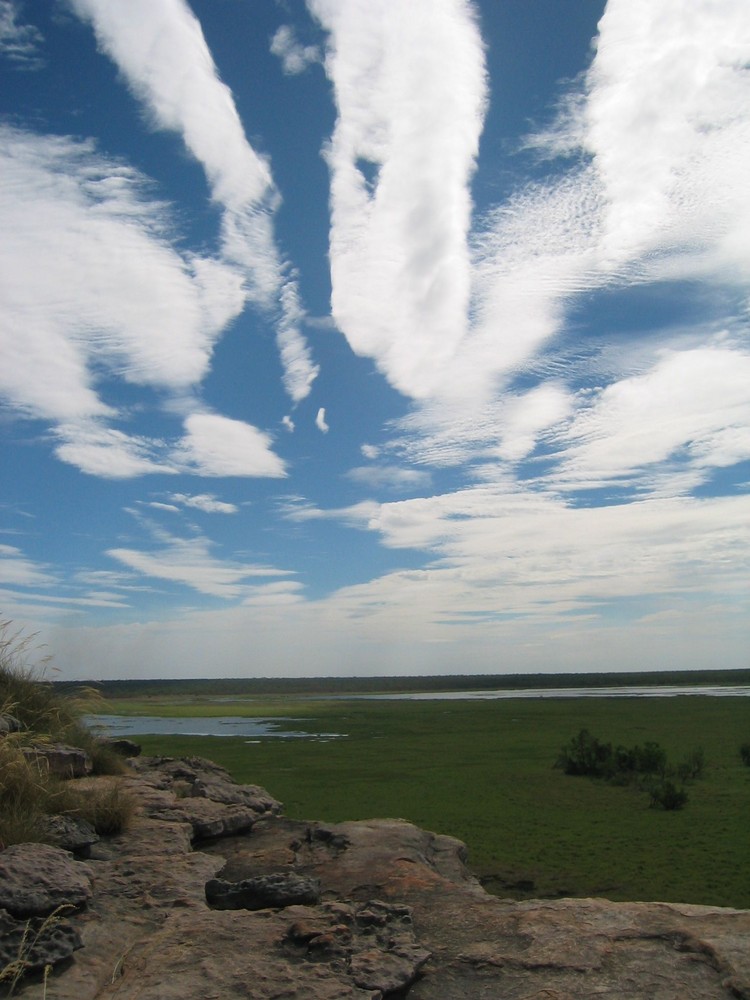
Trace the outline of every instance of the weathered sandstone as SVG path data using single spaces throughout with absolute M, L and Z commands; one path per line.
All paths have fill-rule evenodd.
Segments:
M 91 885 L 87 905 L 70 919 L 84 946 L 46 983 L 30 981 L 22 994 L 30 1000 L 172 1000 L 272 1000 L 330 1000 L 408 996 L 410 1000 L 579 1000 L 592 997 L 608 1000 L 750 1000 L 750 911 L 659 903 L 614 903 L 601 899 L 532 900 L 520 903 L 487 895 L 465 867 L 463 844 L 394 819 L 332 825 L 286 820 L 274 799 L 253 786 L 238 786 L 203 761 L 140 763 L 136 775 L 125 780 L 141 804 L 131 831 L 93 845 L 89 862 L 68 861 Z M 195 824 L 180 809 L 217 784 L 220 798 L 204 800 L 226 808 L 249 808 L 245 794 L 267 804 L 256 812 L 249 832 L 194 846 Z M 306 905 L 278 898 L 260 909 L 214 909 L 208 904 L 206 886 L 218 883 L 285 886 L 320 884 L 320 901 Z

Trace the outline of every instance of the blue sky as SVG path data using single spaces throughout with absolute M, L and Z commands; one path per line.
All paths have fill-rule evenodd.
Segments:
M 46 644 L 62 678 L 483 673 L 722 668 L 748 666 L 748 555 L 750 551 L 750 185 L 750 14 L 745 0 L 524 0 L 193 0 L 0 0 L 0 425 L 3 475 L 0 496 L 0 611 Z

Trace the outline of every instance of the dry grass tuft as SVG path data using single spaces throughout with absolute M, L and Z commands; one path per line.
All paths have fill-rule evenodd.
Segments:
M 75 788 L 75 782 L 62 782 L 49 775 L 41 760 L 24 754 L 24 748 L 60 743 L 78 747 L 90 754 L 95 774 L 119 775 L 127 769 L 122 758 L 99 740 L 79 719 L 83 713 L 101 710 L 101 697 L 92 689 L 83 689 L 79 697 L 69 698 L 59 694 L 45 678 L 48 658 L 39 658 L 31 664 L 34 640 L 10 629 L 10 622 L 0 622 L 0 714 L 10 715 L 21 721 L 22 731 L 0 736 L 0 849 L 13 843 L 49 841 L 51 835 L 45 831 L 43 820 L 46 815 L 57 814 L 75 815 L 88 820 L 100 836 L 118 833 L 125 828 L 133 812 L 133 799 L 114 781 L 90 788 Z

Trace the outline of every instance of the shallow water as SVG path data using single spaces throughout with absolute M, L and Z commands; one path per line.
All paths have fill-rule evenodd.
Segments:
M 294 723 L 295 717 L 276 718 L 224 716 L 220 717 L 184 717 L 92 715 L 85 720 L 90 726 L 101 728 L 108 736 L 161 735 L 177 735 L 231 737 L 246 737 L 253 740 L 270 738 L 291 739 L 327 740 L 341 738 L 345 733 L 313 733 L 283 728 L 283 723 Z M 474 700 L 608 698 L 647 698 L 693 696 L 714 697 L 750 697 L 750 686 L 646 686 L 516 689 L 477 691 L 451 691 L 325 695 L 342 700 Z
M 92 715 L 85 720 L 90 727 L 100 729 L 111 737 L 128 737 L 134 735 L 166 735 L 277 738 L 286 739 L 301 738 L 321 740 L 339 738 L 342 734 L 336 733 L 312 733 L 283 729 L 281 723 L 295 721 L 291 719 L 273 719 L 237 717 L 183 717 L 179 718 L 143 716 Z
M 506 689 L 479 691 L 430 691 L 406 693 L 379 693 L 333 696 L 344 699 L 401 700 L 490 700 L 564 698 L 608 698 L 631 697 L 647 698 L 689 696 L 730 697 L 750 697 L 750 686 L 728 686 L 647 685 L 643 686 Z

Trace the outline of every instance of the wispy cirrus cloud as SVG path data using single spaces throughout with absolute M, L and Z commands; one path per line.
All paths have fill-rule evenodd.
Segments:
M 93 144 L 63 137 L 43 136 L 0 125 L 0 159 L 3 181 L 0 187 L 0 218 L 5 236 L 0 247 L 0 340 L 4 362 L 0 372 L 0 393 L 14 412 L 53 423 L 60 457 L 91 474 L 117 478 L 171 469 L 167 444 L 110 426 L 120 415 L 117 407 L 106 401 L 100 384 L 102 374 L 134 385 L 152 387 L 168 394 L 182 394 L 201 381 L 209 369 L 213 347 L 228 322 L 243 309 L 241 278 L 233 267 L 214 260 L 178 253 L 172 242 L 173 229 L 168 209 L 150 198 L 148 181 L 134 169 L 99 154 Z
M 745 68 L 750 57 L 750 24 L 739 0 L 656 7 L 643 1 L 609 0 L 591 66 L 552 130 L 528 140 L 550 158 L 550 178 L 524 186 L 479 222 L 472 235 L 473 317 L 442 381 L 399 424 L 405 435 L 392 443 L 409 459 L 442 466 L 498 459 L 513 464 L 536 454 L 562 466 L 548 481 L 555 488 L 577 469 L 594 456 L 594 443 L 573 442 L 595 424 L 606 467 L 623 469 L 622 486 L 636 467 L 651 467 L 638 489 L 688 489 L 709 478 L 708 469 L 743 460 L 748 392 L 743 373 L 749 356 L 745 316 L 750 284 L 750 197 L 743 173 L 750 154 L 750 79 Z M 665 330 L 657 319 L 629 344 L 604 326 L 593 337 L 571 322 L 571 314 L 590 295 L 641 294 L 650 286 L 695 302 L 694 315 Z M 657 395 L 628 410 L 625 431 L 619 423 L 626 400 L 640 391 Z M 693 469 L 657 468 L 683 447 Z M 727 371 L 732 405 L 728 406 L 715 371 L 725 362 L 739 377 Z M 703 350 L 709 363 L 703 380 L 694 363 Z M 590 487 L 610 481 L 591 466 Z M 670 381 L 685 378 L 691 387 L 675 391 Z M 609 368 L 604 372 L 595 355 L 608 352 Z
M 6 236 L 0 247 L 0 340 L 4 361 L 0 374 L 0 393 L 14 412 L 53 423 L 57 457 L 91 475 L 115 479 L 154 473 L 175 473 L 186 468 L 211 475 L 280 475 L 283 464 L 269 453 L 270 439 L 257 429 L 219 416 L 195 413 L 185 419 L 186 435 L 181 443 L 138 435 L 111 425 L 122 418 L 118 408 L 107 402 L 99 384 L 103 375 L 179 397 L 201 382 L 210 368 L 213 347 L 227 325 L 243 309 L 242 279 L 233 265 L 178 252 L 172 241 L 173 229 L 168 208 L 150 199 L 148 181 L 134 169 L 99 154 L 92 144 L 63 137 L 41 136 L 0 125 L 0 162 L 4 178 L 0 190 L 0 216 Z
M 42 47 L 44 39 L 40 31 L 32 25 L 23 22 L 23 13 L 22 6 L 14 0 L 0 0 L 0 58 L 4 58 L 17 68 L 23 70 L 37 70 L 43 65 Z
M 165 580 L 183 585 L 210 596 L 231 600 L 249 596 L 248 589 L 250 580 L 261 578 L 288 576 L 290 572 L 263 565 L 246 564 L 231 560 L 220 560 L 211 553 L 212 544 L 206 537 L 180 538 L 162 531 L 158 534 L 163 546 L 145 551 L 124 547 L 108 549 L 107 555 L 144 577 Z
M 134 94 L 151 113 L 155 127 L 180 133 L 188 150 L 203 167 L 215 202 L 222 206 L 221 240 L 223 260 L 240 268 L 245 279 L 244 292 L 253 301 L 266 307 L 279 306 L 279 345 L 285 369 L 284 383 L 293 401 L 298 402 L 307 395 L 317 371 L 299 326 L 301 315 L 296 281 L 287 275 L 274 239 L 272 215 L 279 198 L 268 162 L 248 143 L 229 88 L 221 81 L 199 23 L 184 0 L 133 0 L 127 4 L 113 4 L 106 0 L 70 0 L 80 17 L 91 21 L 100 44 L 121 70 Z
M 750 354 L 722 345 L 707 346 L 690 350 L 664 351 L 657 363 L 644 374 L 622 379 L 591 395 L 561 435 L 564 443 L 558 468 L 550 478 L 559 489 L 568 490 L 614 485 L 636 485 L 645 491 L 653 488 L 654 467 L 658 468 L 655 485 L 662 490 L 673 474 L 679 491 L 701 485 L 715 470 L 750 460 Z
M 369 466 L 361 466 L 348 470 L 346 478 L 355 483 L 371 489 L 384 490 L 391 492 L 423 489 L 429 486 L 431 478 L 429 473 L 424 470 L 407 468 L 391 465 L 374 464 Z
M 12 545 L 0 544 L 0 584 L 16 586 L 48 586 L 55 583 L 57 579 L 49 566 L 38 564 L 24 555 L 23 551 Z

